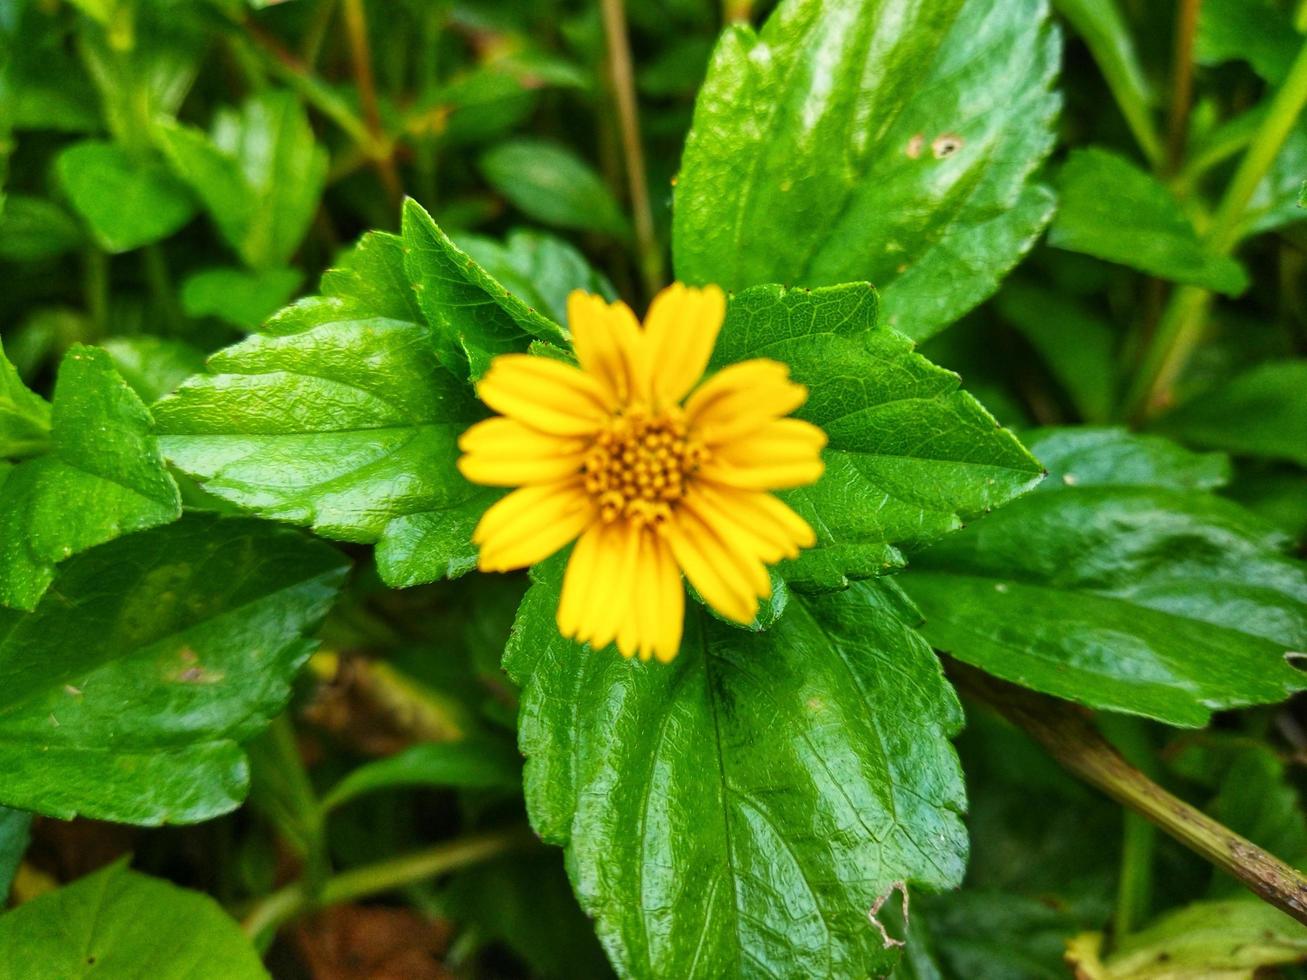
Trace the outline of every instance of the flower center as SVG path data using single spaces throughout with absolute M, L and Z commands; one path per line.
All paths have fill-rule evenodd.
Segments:
M 680 407 L 672 407 L 654 416 L 640 405 L 613 416 L 596 438 L 583 463 L 585 489 L 595 498 L 603 521 L 608 524 L 624 517 L 656 526 L 670 518 L 672 504 L 684 495 L 689 478 L 707 458 L 707 449 L 690 434 Z

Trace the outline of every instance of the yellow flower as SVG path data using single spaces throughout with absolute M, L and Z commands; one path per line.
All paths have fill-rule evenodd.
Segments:
M 725 314 L 725 298 L 719 287 L 689 288 L 677 283 L 655 297 L 642 329 L 629 307 L 578 291 L 568 297 L 568 315 L 579 368 L 548 357 L 512 354 L 495 357 L 477 389 L 482 401 L 501 414 L 473 425 L 461 438 L 459 468 L 471 482 L 520 487 L 486 510 L 473 535 L 482 571 L 504 571 L 531 566 L 578 538 L 566 569 L 557 620 L 561 634 L 600 648 L 615 640 L 622 655 L 671 661 L 679 650 L 684 616 L 683 572 L 705 601 L 725 617 L 747 625 L 771 590 L 766 566 L 815 543 L 809 524 L 768 491 L 810 484 L 821 476 L 825 435 L 816 425 L 786 417 L 806 400 L 807 389 L 789 379 L 786 365 L 758 358 L 727 366 L 700 384 Z

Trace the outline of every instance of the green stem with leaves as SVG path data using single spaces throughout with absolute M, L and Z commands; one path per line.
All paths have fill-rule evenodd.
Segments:
M 1239 240 L 1246 209 L 1257 188 L 1266 175 L 1307 103 L 1307 42 L 1301 48 L 1283 85 L 1275 94 L 1262 121 L 1221 200 L 1203 238 L 1204 248 L 1211 256 L 1229 256 Z M 1144 418 L 1169 402 L 1171 389 L 1199 343 L 1212 294 L 1201 287 L 1183 286 L 1174 291 L 1149 345 L 1126 401 L 1127 414 L 1136 419 Z

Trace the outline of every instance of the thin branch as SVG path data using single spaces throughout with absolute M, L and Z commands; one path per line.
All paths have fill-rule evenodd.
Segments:
M 655 232 L 649 196 L 644 156 L 639 130 L 634 75 L 623 0 L 600 0 L 606 40 L 611 81 L 618 117 L 626 168 L 636 241 L 643 281 L 647 291 L 651 296 L 662 286 L 664 277 L 663 256 Z
M 380 148 L 386 145 L 377 96 L 366 17 L 363 0 L 344 0 L 343 11 L 352 64 L 365 123 L 376 147 Z M 393 156 L 388 147 L 372 156 L 383 187 L 396 210 L 403 199 L 403 189 Z
M 1041 744 L 1064 768 L 1118 802 L 1134 810 L 1191 850 L 1235 877 L 1260 898 L 1307 925 L 1307 877 L 1157 785 L 1137 769 L 1130 765 L 1095 728 L 1086 713 L 1072 705 L 1010 685 L 963 665 L 954 665 L 951 674 L 965 692 L 989 704 Z
M 1174 53 L 1172 75 L 1172 90 L 1169 108 L 1167 135 L 1167 165 L 1170 173 L 1176 173 L 1181 165 L 1188 133 L 1188 125 L 1192 102 L 1194 65 L 1193 52 L 1201 0 L 1179 0 L 1174 41 Z

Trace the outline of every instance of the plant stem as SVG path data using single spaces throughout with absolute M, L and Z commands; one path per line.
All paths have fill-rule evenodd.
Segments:
M 648 191 L 644 155 L 640 138 L 634 76 L 623 0 L 600 0 L 608 54 L 608 63 L 616 106 L 627 175 L 640 268 L 645 288 L 651 296 L 662 286 L 664 274 L 662 252 L 656 237 Z
M 343 11 L 352 64 L 366 126 L 371 136 L 373 146 L 379 150 L 384 147 L 384 152 L 375 152 L 372 158 L 384 189 L 394 208 L 398 209 L 403 197 L 403 190 L 394 159 L 384 138 L 372 64 L 371 50 L 367 30 L 366 12 L 362 0 L 344 0 Z
M 950 673 L 966 692 L 988 703 L 1041 744 L 1068 771 L 1144 817 L 1185 846 L 1236 878 L 1262 899 L 1307 925 L 1307 877 L 1157 785 L 1123 758 L 1094 727 L 1086 713 L 1063 702 L 1019 688 L 960 665 L 951 665 Z
M 1286 79 L 1269 104 L 1267 113 L 1253 138 L 1221 200 L 1204 237 L 1204 250 L 1212 256 L 1228 256 L 1237 244 L 1246 207 L 1274 161 L 1307 102 L 1307 42 L 1301 48 Z M 1208 290 L 1185 285 L 1175 290 L 1149 345 L 1126 401 L 1127 413 L 1136 419 L 1144 417 L 1168 403 L 1171 389 L 1200 340 L 1206 313 L 1212 297 Z
M 1172 92 L 1169 108 L 1167 134 L 1167 153 L 1166 160 L 1168 171 L 1173 174 L 1179 169 L 1183 156 L 1187 137 L 1193 87 L 1193 51 L 1201 0 L 1180 0 L 1177 11 L 1172 76 Z
M 1113 930 L 1113 944 L 1117 945 L 1143 922 L 1147 921 L 1152 902 L 1153 882 L 1153 859 L 1156 842 L 1156 828 L 1139 814 L 1125 810 L 1123 817 L 1122 852 Z M 1152 748 L 1148 741 L 1147 732 L 1140 719 L 1127 716 L 1108 716 L 1100 719 L 1100 727 L 1127 760 L 1151 778 L 1154 774 Z
M 93 343 L 107 332 L 109 297 L 109 256 L 96 245 L 89 245 L 84 253 L 84 295 L 88 319 L 91 326 L 91 332 L 83 339 Z
M 303 882 L 295 882 L 267 896 L 254 906 L 243 920 L 242 927 L 256 944 L 261 946 L 270 940 L 281 925 L 312 909 L 351 901 L 408 885 L 489 859 L 536 840 L 524 827 L 463 837 L 406 855 L 349 870 L 326 880 L 314 896 Z

